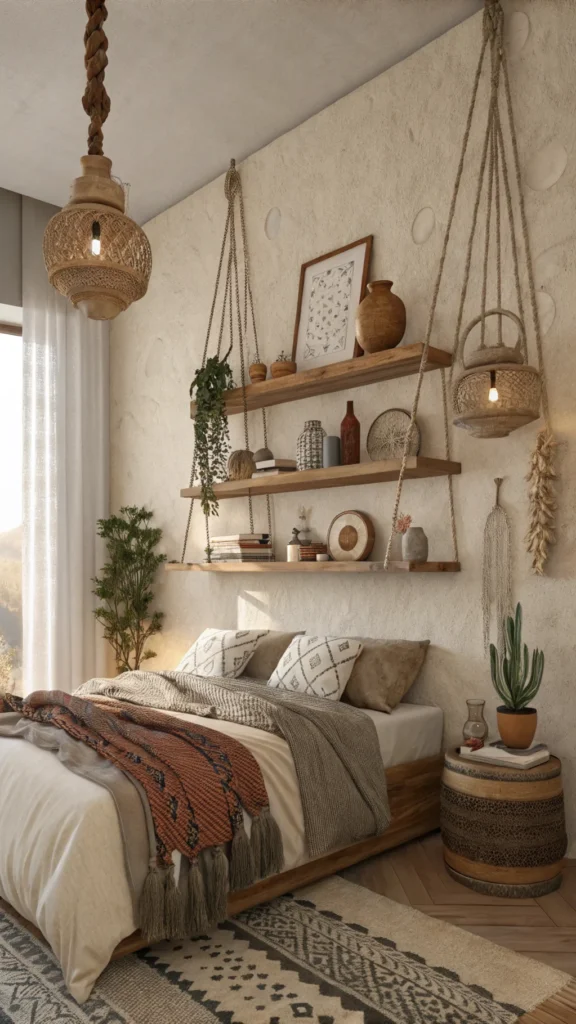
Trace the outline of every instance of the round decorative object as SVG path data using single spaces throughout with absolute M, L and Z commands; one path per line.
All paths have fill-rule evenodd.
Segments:
M 452 752 L 446 754 L 441 793 L 441 824 L 445 863 L 450 874 L 463 884 L 486 895 L 523 898 L 535 898 L 557 889 L 561 883 L 562 862 L 567 846 L 560 761 L 555 756 L 543 764 L 526 770 L 473 762 Z
M 395 408 L 387 410 L 378 416 L 372 424 L 369 430 L 367 440 L 367 451 L 370 458 L 374 461 L 389 459 L 399 459 L 403 456 L 405 440 L 411 417 L 405 410 Z M 409 451 L 409 455 L 418 455 L 421 447 L 421 433 L 417 423 L 415 422 Z
M 274 459 L 273 452 L 269 448 L 265 447 L 256 451 L 253 456 L 254 462 L 257 463 L 264 461 L 269 461 Z
M 352 510 L 341 513 L 334 518 L 328 530 L 327 541 L 328 552 L 334 561 L 362 561 L 368 558 L 373 548 L 375 537 L 374 526 L 369 516 L 360 512 Z
M 406 311 L 403 301 L 391 291 L 393 281 L 374 281 L 367 285 L 368 294 L 359 304 L 356 315 L 356 331 L 358 343 L 365 353 L 373 353 L 394 347 L 402 340 L 406 327 Z
M 305 422 L 304 429 L 300 435 L 297 442 L 297 458 L 296 456 L 297 468 L 300 471 L 323 468 L 323 442 L 326 435 L 320 420 L 311 420 Z
M 454 389 L 453 402 L 457 416 L 453 423 L 467 430 L 476 438 L 496 438 L 508 436 L 510 432 L 538 418 L 540 414 L 541 382 L 538 370 L 524 364 L 520 337 L 514 349 L 504 345 L 492 347 L 480 347 L 467 359 L 463 358 L 465 371 L 457 382 Z M 521 319 L 511 312 L 500 308 L 488 311 L 485 315 L 507 316 L 517 324 L 521 337 L 525 336 Z M 469 324 L 464 333 L 461 343 L 462 353 L 470 331 L 484 319 L 481 314 Z M 495 391 L 497 396 L 494 402 L 489 396 Z
M 253 453 L 247 450 L 237 450 L 232 452 L 228 460 L 228 478 L 231 480 L 242 480 L 251 478 L 256 469 Z
M 102 320 L 112 319 L 146 293 L 152 265 L 151 249 L 147 237 L 139 226 L 124 214 L 124 192 L 122 186 L 111 179 L 111 161 L 103 156 L 94 155 L 82 157 L 83 176 L 74 181 L 71 201 L 48 222 L 44 237 L 43 248 L 45 264 L 51 284 L 91 319 Z M 93 248 L 98 248 L 99 254 L 94 254 Z

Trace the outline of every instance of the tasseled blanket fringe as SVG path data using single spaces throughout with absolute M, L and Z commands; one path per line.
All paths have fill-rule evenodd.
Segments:
M 182 857 L 179 884 L 175 885 L 174 866 L 159 866 L 154 858 L 150 863 L 150 869 L 144 883 L 139 906 L 140 928 L 145 940 L 152 943 L 167 939 L 175 939 L 203 934 L 227 918 L 227 892 L 247 888 L 258 880 L 281 871 L 283 866 L 283 848 L 280 830 L 268 807 L 264 808 L 259 816 L 253 819 L 250 840 L 242 823 L 232 838 L 228 857 L 223 846 L 206 848 L 193 862 Z

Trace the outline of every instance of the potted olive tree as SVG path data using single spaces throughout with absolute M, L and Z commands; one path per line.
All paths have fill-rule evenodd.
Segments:
M 531 746 L 535 733 L 537 724 L 537 709 L 528 706 L 538 693 L 542 680 L 544 665 L 544 654 L 537 649 L 533 650 L 531 664 L 527 644 L 522 645 L 522 608 L 519 602 L 516 607 L 515 617 L 508 617 L 505 626 L 505 642 L 504 651 L 499 653 L 494 644 L 490 644 L 490 654 L 492 681 L 497 692 L 503 703 L 497 710 L 498 727 L 501 738 L 506 746 L 517 749 L 525 749 Z

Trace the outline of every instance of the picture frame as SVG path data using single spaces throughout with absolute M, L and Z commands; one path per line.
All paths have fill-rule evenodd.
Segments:
M 369 235 L 305 263 L 301 266 L 292 358 L 297 364 L 299 372 L 352 358 L 363 354 L 356 340 L 355 319 L 358 304 L 365 297 L 372 250 L 373 236 Z

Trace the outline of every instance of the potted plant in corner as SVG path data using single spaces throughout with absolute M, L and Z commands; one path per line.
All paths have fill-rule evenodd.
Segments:
M 522 645 L 522 608 L 519 602 L 516 607 L 515 617 L 508 616 L 505 626 L 505 644 L 503 653 L 498 652 L 494 644 L 490 644 L 490 656 L 492 680 L 496 691 L 504 704 L 497 708 L 498 729 L 502 740 L 506 746 L 517 749 L 525 749 L 531 746 L 535 733 L 537 724 L 537 709 L 528 706 L 538 692 L 542 681 L 544 665 L 544 654 L 536 648 L 533 652 L 531 666 L 527 644 Z

